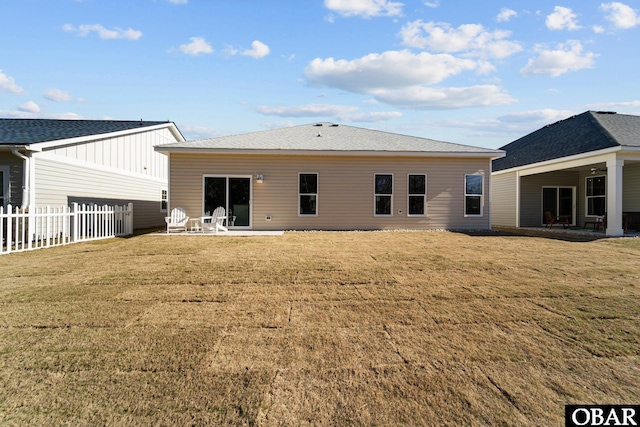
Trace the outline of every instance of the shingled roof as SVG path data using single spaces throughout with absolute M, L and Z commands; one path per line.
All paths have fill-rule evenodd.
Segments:
M 619 146 L 640 147 L 640 116 L 627 115 L 610 112 L 601 112 L 589 111 L 544 127 L 500 148 L 506 151 L 506 156 L 500 159 L 494 160 L 492 169 L 494 172 L 512 168 L 594 151 Z
M 0 145 L 27 145 L 41 142 L 54 141 L 117 132 L 165 124 L 170 122 L 154 121 L 128 121 L 106 120 L 66 120 L 44 119 L 0 119 Z
M 503 155 L 501 151 L 439 141 L 423 138 L 330 123 L 313 123 L 303 125 L 200 140 L 162 145 L 155 148 L 161 152 L 217 152 L 254 153 L 258 152 L 285 153 L 330 153 L 339 154 L 347 152 L 356 153 L 433 154 L 431 153 L 462 154 L 489 157 L 497 157 Z

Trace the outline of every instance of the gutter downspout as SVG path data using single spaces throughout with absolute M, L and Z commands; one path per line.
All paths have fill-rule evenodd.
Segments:
M 25 155 L 19 152 L 17 148 L 15 148 L 10 151 L 15 155 L 23 160 L 23 187 L 22 202 L 21 209 L 25 209 L 28 207 L 30 199 L 30 173 L 31 159 L 30 155 L 25 156 Z

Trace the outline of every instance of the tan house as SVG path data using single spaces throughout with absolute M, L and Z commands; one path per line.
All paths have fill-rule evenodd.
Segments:
M 575 228 L 603 228 L 608 236 L 619 236 L 629 229 L 640 230 L 640 122 L 640 116 L 627 115 L 608 112 L 588 111 L 544 127 L 501 148 L 507 155 L 493 162 L 492 184 L 493 200 L 493 225 L 516 227 L 538 227 L 547 225 L 547 212 L 553 217 L 563 217 Z
M 262 230 L 445 229 L 490 229 L 490 198 L 491 160 L 503 156 L 504 152 L 330 123 L 317 123 L 286 128 L 187 142 L 180 142 L 158 146 L 156 150 L 169 156 L 169 207 L 183 207 L 190 218 L 197 218 L 221 205 L 228 211 L 230 228 Z

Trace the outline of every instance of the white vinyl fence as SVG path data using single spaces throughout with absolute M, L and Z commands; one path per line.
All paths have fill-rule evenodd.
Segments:
M 0 248 L 0 254 L 31 250 L 93 240 L 129 235 L 133 234 L 133 204 L 129 202 L 128 206 L 114 206 L 80 205 L 74 202 L 71 207 L 67 206 L 57 207 L 30 207 L 26 209 L 13 208 L 10 204 L 6 209 L 0 206 L 0 234 L 2 241 Z

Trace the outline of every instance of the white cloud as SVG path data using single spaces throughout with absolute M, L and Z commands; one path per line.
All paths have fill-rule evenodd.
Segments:
M 310 62 L 305 69 L 305 76 L 309 83 L 315 86 L 327 86 L 359 93 L 366 93 L 378 88 L 402 87 L 438 83 L 449 77 L 456 75 L 464 71 L 476 70 L 479 65 L 473 60 L 457 58 L 448 54 L 438 54 L 434 55 L 426 52 L 415 54 L 407 50 L 401 51 L 388 51 L 381 54 L 370 54 L 354 60 L 337 60 L 333 58 L 323 59 L 317 58 Z
M 24 91 L 24 89 L 16 84 L 14 78 L 3 73 L 0 68 L 0 90 L 3 91 L 18 95 L 22 94 Z
M 505 123 L 516 124 L 522 123 L 529 125 L 533 123 L 536 123 L 541 125 L 553 123 L 571 116 L 576 113 L 568 110 L 542 109 L 540 110 L 536 110 L 511 113 L 498 117 L 498 120 Z
M 570 40 L 565 43 L 558 45 L 556 49 L 550 50 L 541 45 L 537 46 L 536 49 L 538 56 L 529 60 L 526 66 L 520 70 L 520 75 L 548 75 L 556 77 L 571 71 L 577 71 L 582 69 L 594 67 L 596 54 L 589 52 L 583 52 L 582 44 L 576 40 Z
M 587 108 L 591 110 L 613 110 L 621 108 L 623 109 L 632 108 L 636 108 L 640 107 L 640 100 L 634 100 L 636 101 L 618 102 L 600 103 L 587 105 Z
M 437 0 L 433 0 L 435 1 L 424 1 L 424 3 L 426 6 L 431 8 L 435 8 L 439 7 L 439 1 Z
M 83 119 L 83 117 L 75 113 L 47 113 L 33 112 L 17 110 L 0 110 L 0 117 L 15 118 L 41 118 L 48 119 L 71 120 L 76 120 Z
M 197 56 L 201 54 L 209 54 L 213 53 L 213 49 L 209 43 L 205 39 L 201 37 L 190 37 L 191 42 L 187 44 L 183 44 L 179 46 L 179 49 L 182 53 L 193 56 Z
M 461 52 L 469 56 L 473 56 L 497 58 L 504 58 L 523 50 L 519 43 L 507 40 L 511 36 L 511 32 L 502 30 L 489 31 L 479 24 L 464 24 L 455 29 L 446 23 L 424 22 L 420 19 L 404 25 L 399 33 L 403 45 L 422 49 L 427 48 L 437 52 Z
M 143 36 L 141 31 L 134 30 L 130 28 L 126 30 L 117 27 L 111 30 L 107 29 L 99 24 L 87 24 L 76 27 L 70 24 L 65 24 L 63 27 L 63 31 L 77 33 L 79 36 L 86 37 L 89 33 L 94 32 L 98 35 L 100 39 L 119 39 L 136 40 Z
M 201 126 L 187 125 L 180 125 L 179 129 L 188 140 L 192 140 L 210 138 L 217 137 L 225 135 L 225 133 L 218 129 L 205 127 Z
M 284 117 L 314 117 L 321 116 L 336 117 L 359 110 L 358 107 L 341 105 L 327 104 L 305 104 L 307 105 L 287 106 L 260 106 L 256 107 L 256 111 L 266 115 L 272 115 Z
M 402 10 L 403 4 L 399 2 L 395 2 L 388 0 L 324 0 L 324 4 L 326 8 L 346 17 L 355 16 L 360 16 L 364 18 L 368 18 L 380 16 L 398 16 L 402 14 Z
M 476 85 L 478 86 L 462 87 L 436 88 L 420 86 L 410 87 L 399 89 L 381 89 L 371 92 L 379 101 L 405 108 L 424 110 L 458 109 L 463 108 L 510 104 L 517 101 L 503 91 L 500 87 L 492 85 Z
M 577 23 L 577 15 L 569 8 L 558 6 L 554 7 L 554 12 L 547 16 L 546 21 L 546 26 L 551 30 L 576 30 L 581 28 Z
M 640 18 L 637 12 L 628 5 L 618 2 L 612 2 L 610 3 L 601 3 L 600 9 L 607 14 L 605 18 L 609 21 L 612 22 L 615 27 L 619 29 L 628 29 L 640 24 Z
M 38 113 L 40 112 L 40 108 L 36 103 L 32 101 L 28 101 L 18 107 L 19 111 L 30 113 Z
M 55 88 L 49 88 L 44 92 L 43 96 L 48 99 L 52 101 L 58 102 L 81 101 L 81 99 L 76 99 L 69 93 L 65 91 Z
M 167 0 L 171 3 L 176 4 L 187 4 L 188 2 L 188 0 Z
M 267 45 L 263 43 L 258 40 L 252 41 L 252 49 L 240 52 L 240 55 L 253 57 L 254 59 L 258 59 L 262 58 L 266 56 L 270 53 L 270 49 Z
M 594 33 L 599 34 L 603 33 L 605 31 L 604 27 L 598 25 L 594 25 L 592 28 L 594 32 Z
M 498 22 L 506 22 L 510 20 L 510 19 L 518 16 L 517 12 L 511 9 L 503 8 L 502 8 L 496 19 L 497 19 Z

